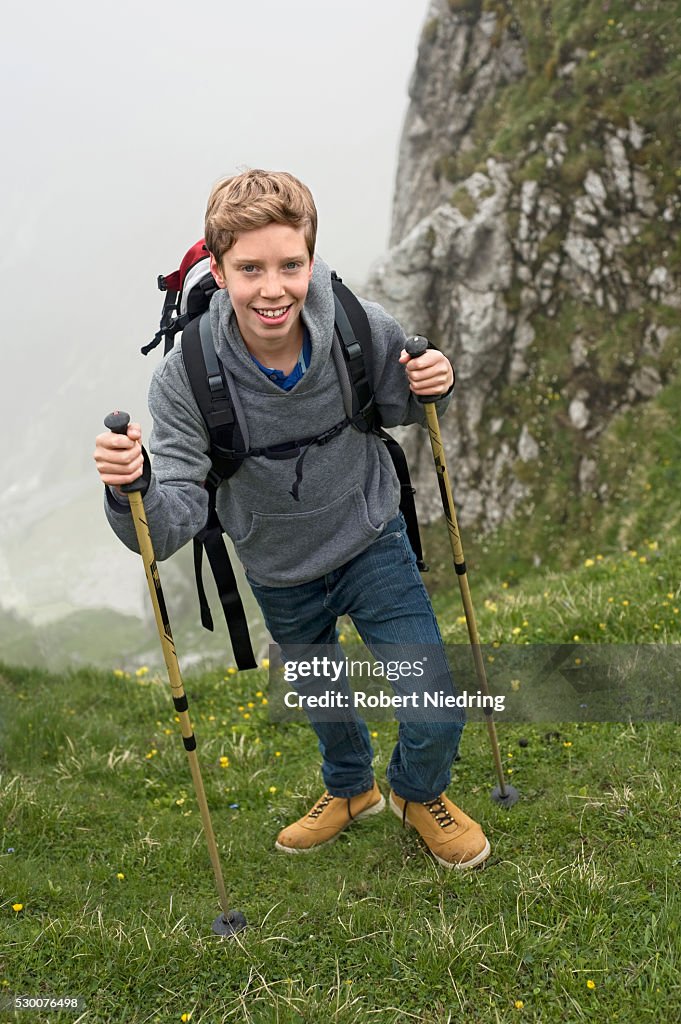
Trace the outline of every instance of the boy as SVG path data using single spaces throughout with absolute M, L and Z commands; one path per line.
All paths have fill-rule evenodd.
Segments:
M 310 190 L 289 173 L 252 170 L 218 182 L 207 203 L 205 234 L 211 270 L 220 289 L 211 302 L 210 315 L 215 349 L 224 364 L 244 448 L 252 453 L 217 491 L 217 511 L 223 527 L 231 538 L 274 641 L 281 645 L 337 644 L 337 617 L 347 613 L 370 650 L 389 644 L 417 644 L 443 652 L 440 633 L 399 513 L 399 484 L 383 441 L 350 426 L 334 354 L 334 307 L 329 268 L 315 253 L 317 214 Z M 131 423 L 126 436 L 107 433 L 98 436 L 94 458 L 106 489 L 106 514 L 115 532 L 129 548 L 138 550 L 126 497 L 118 488 L 147 472 L 146 513 L 158 559 L 169 557 L 204 525 L 208 499 L 203 484 L 210 468 L 208 435 L 188 382 L 179 345 L 156 368 L 149 391 L 152 430 L 153 474 L 144 459 L 139 426 Z M 391 810 L 419 832 L 436 859 L 445 867 L 468 868 L 483 862 L 491 850 L 482 830 L 444 795 L 462 730 L 461 722 L 403 721 L 388 770 Z M 350 822 L 382 811 L 386 803 L 372 776 L 372 748 L 365 723 L 354 712 L 341 721 L 311 721 L 318 735 L 326 792 L 308 813 L 280 833 L 275 847 L 289 853 L 310 852 L 333 840 Z M 412 361 L 404 350 L 405 332 L 379 305 L 363 301 L 372 329 L 375 403 L 384 427 L 425 421 L 417 395 L 448 395 L 454 373 L 446 356 L 432 349 Z M 328 443 L 305 445 L 296 463 L 264 456 L 261 449 L 334 430 Z M 426 685 L 436 687 L 436 675 Z

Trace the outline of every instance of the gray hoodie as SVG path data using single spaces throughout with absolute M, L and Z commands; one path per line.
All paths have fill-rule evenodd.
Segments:
M 263 456 L 247 457 L 233 477 L 219 485 L 216 500 L 217 514 L 249 576 L 257 583 L 273 587 L 302 584 L 338 568 L 370 545 L 399 510 L 399 483 L 383 440 L 348 426 L 325 445 L 312 445 L 306 453 L 297 501 L 292 494 L 296 459 L 274 460 Z M 291 391 L 285 392 L 255 365 L 242 339 L 229 296 L 223 289 L 212 298 L 210 313 L 216 350 L 224 366 L 247 448 L 261 448 L 322 433 L 342 421 L 348 415 L 333 354 L 334 304 L 329 267 L 317 256 L 302 316 L 311 338 L 311 362 L 304 375 Z M 207 493 L 203 485 L 210 469 L 209 436 L 193 395 L 178 346 L 156 367 L 150 384 L 149 407 L 154 422 L 150 440 L 153 470 L 144 505 L 156 556 L 161 561 L 174 553 L 203 527 L 207 513 Z M 399 324 L 378 305 L 361 299 L 372 330 L 375 398 L 383 427 L 426 421 L 423 408 L 410 391 L 403 365 L 398 362 L 406 337 Z M 131 550 L 139 550 L 129 510 L 107 487 L 106 515 L 117 535 Z M 437 401 L 440 410 L 449 403 L 446 397 Z

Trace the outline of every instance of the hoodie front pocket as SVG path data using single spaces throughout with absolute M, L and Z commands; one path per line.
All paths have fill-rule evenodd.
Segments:
M 245 568 L 256 580 L 272 586 L 296 585 L 320 577 L 348 561 L 362 551 L 382 533 L 382 527 L 375 527 L 369 519 L 366 500 L 360 486 L 356 485 L 327 506 L 311 511 L 279 514 L 253 513 L 250 530 L 241 541 L 235 541 L 235 549 Z

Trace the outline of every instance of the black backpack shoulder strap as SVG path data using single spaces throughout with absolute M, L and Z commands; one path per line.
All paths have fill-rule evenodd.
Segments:
M 333 271 L 331 276 L 335 307 L 335 329 L 340 340 L 348 371 L 353 397 L 353 417 L 358 428 L 366 432 L 376 427 L 375 418 L 373 376 L 373 355 L 371 330 L 366 312 L 354 294 Z
M 191 387 L 210 434 L 213 445 L 214 436 L 219 440 L 229 438 L 231 443 L 219 447 L 232 448 L 231 439 L 235 420 L 233 408 L 223 369 L 214 347 L 209 314 L 205 313 L 186 324 L 182 334 L 181 345 L 183 362 L 188 375 Z
M 359 417 L 359 429 L 372 430 L 384 441 L 393 463 L 400 485 L 400 509 L 405 519 L 408 537 L 417 561 L 417 566 L 422 573 L 429 569 L 424 562 L 414 496 L 415 492 L 411 482 L 407 461 L 403 450 L 395 438 L 381 428 L 379 415 L 375 407 L 373 380 L 373 350 L 371 330 L 365 309 L 354 294 L 332 270 L 331 275 L 335 306 L 335 327 L 342 344 L 348 370 L 353 397 L 353 413 Z
M 241 460 L 221 457 L 214 453 L 214 447 L 233 450 L 235 433 L 235 416 L 224 372 L 214 348 L 209 315 L 205 313 L 186 324 L 182 336 L 182 357 L 193 392 L 209 432 L 211 447 L 212 470 L 205 484 L 209 500 L 208 516 L 205 526 L 194 539 L 194 566 L 203 627 L 213 631 L 213 622 L 202 579 L 202 555 L 205 548 L 215 580 L 228 629 L 237 666 L 242 670 L 257 667 L 250 640 L 247 621 L 216 509 L 216 491 L 220 481 L 235 472 Z

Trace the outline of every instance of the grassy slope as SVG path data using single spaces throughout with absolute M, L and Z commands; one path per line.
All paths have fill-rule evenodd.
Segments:
M 247 914 L 251 927 L 238 943 L 220 944 L 209 932 L 218 907 L 185 759 L 165 682 L 151 677 L 125 679 L 86 670 L 61 678 L 34 671 L 5 669 L 0 682 L 4 722 L 0 784 L 1 818 L 0 987 L 7 993 L 83 995 L 89 1003 L 83 1021 L 172 1021 L 191 1011 L 193 1021 L 400 1022 L 413 1019 L 442 1024 L 457 1017 L 473 1022 L 528 1020 L 675 1020 L 681 1015 L 679 907 L 675 880 L 681 861 L 675 725 L 575 725 L 507 726 L 501 730 L 502 757 L 524 798 L 508 813 L 488 801 L 493 774 L 483 726 L 469 726 L 452 786 L 469 812 L 484 823 L 495 854 L 485 872 L 444 874 L 389 812 L 359 825 L 312 858 L 276 855 L 272 842 L 280 826 L 305 810 L 319 792 L 315 739 L 306 725 L 271 725 L 263 702 L 264 671 L 230 678 L 207 674 L 187 684 L 209 801 L 233 904 Z M 374 724 L 378 778 L 382 777 L 394 739 L 393 724 Z M 68 1018 L 33 1014 L 36 1021 Z

